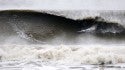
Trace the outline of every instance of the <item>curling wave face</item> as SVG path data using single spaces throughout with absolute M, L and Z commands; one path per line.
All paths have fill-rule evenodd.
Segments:
M 0 34 L 1 39 L 1 43 L 15 43 L 15 40 L 19 40 L 19 42 L 16 41 L 16 43 L 29 43 L 27 42 L 34 43 L 41 43 L 54 44 L 52 43 L 59 44 L 72 44 L 75 42 L 76 44 L 80 44 L 84 40 L 84 36 L 87 36 L 87 32 L 88 34 L 89 32 L 88 36 L 92 38 L 101 38 L 102 35 L 107 37 L 107 35 L 115 38 L 115 37 L 119 38 L 120 37 L 118 36 L 123 37 L 125 33 L 125 30 L 124 25 L 121 24 L 117 22 L 114 22 L 108 21 L 101 16 L 89 17 L 89 16 L 81 20 L 75 20 L 71 18 L 64 17 L 63 15 L 61 16 L 60 16 L 57 14 L 52 13 L 51 11 L 46 13 L 44 12 L 36 12 L 25 10 L 26 11 L 16 10 L 7 10 L 5 11 L 1 11 L 0 14 L 0 19 L 1 27 L 0 31 L 1 35 Z M 90 40 L 91 39 L 88 39 L 88 43 Z M 9 39 L 12 38 L 14 39 Z M 10 40 L 12 41 L 7 41 Z M 109 12 L 108 13 L 109 15 Z M 111 13 L 112 15 L 112 12 Z M 102 37 L 103 38 L 105 37 Z

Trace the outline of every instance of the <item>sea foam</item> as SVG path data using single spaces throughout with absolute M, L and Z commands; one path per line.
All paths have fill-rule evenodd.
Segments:
M 37 59 L 44 62 L 52 62 L 60 64 L 100 64 L 102 63 L 109 64 L 124 63 L 125 61 L 125 47 L 123 46 L 103 46 L 99 45 L 95 46 L 96 45 L 92 46 L 87 46 L 86 48 L 86 45 L 60 45 L 56 46 L 48 45 L 1 45 L 0 48 L 0 57 L 1 61 L 13 61 L 30 60 L 35 60 L 33 59 L 37 60 Z

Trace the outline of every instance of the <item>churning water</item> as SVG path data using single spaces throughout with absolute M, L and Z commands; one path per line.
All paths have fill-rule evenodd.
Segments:
M 98 70 L 99 67 L 102 70 L 105 68 L 108 70 L 111 68 L 115 70 L 119 69 L 121 70 L 125 68 L 125 36 L 125 12 L 123 11 L 73 11 L 75 12 L 69 11 L 35 11 L 25 10 L 21 11 L 17 10 L 7 10 L 3 11 L 0 11 L 0 62 L 0 70 Z M 103 66 L 98 66 L 98 65 L 102 65 Z

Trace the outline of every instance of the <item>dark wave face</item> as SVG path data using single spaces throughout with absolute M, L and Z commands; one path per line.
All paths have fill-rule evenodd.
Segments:
M 37 12 L 29 11 L 9 10 L 11 11 L 1 11 L 0 14 L 0 43 L 28 43 L 26 42 L 35 43 L 39 43 L 52 44 L 50 43 L 59 44 L 63 44 L 61 43 L 68 44 L 82 44 L 84 39 L 84 43 L 88 43 L 90 40 L 90 38 L 99 38 L 99 40 L 97 39 L 99 41 L 101 37 L 103 39 L 100 41 L 104 42 L 102 41 L 107 38 L 104 37 L 112 38 L 113 37 L 114 39 L 118 38 L 119 40 L 119 35 L 123 40 L 125 33 L 125 28 L 121 25 L 120 24 L 106 21 L 103 18 L 99 17 L 92 18 L 88 18 L 81 20 L 77 20 L 69 19 L 64 17 L 53 15 L 49 15 L 51 14 Z M 85 40 L 88 40 L 88 42 L 85 42 Z M 95 39 L 94 42 L 96 41 Z

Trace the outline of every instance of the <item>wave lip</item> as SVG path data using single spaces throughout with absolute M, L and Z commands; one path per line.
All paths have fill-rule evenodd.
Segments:
M 84 19 L 82 23 L 83 23 L 83 26 L 81 31 L 77 31 L 79 32 L 83 33 L 81 32 L 87 33 L 91 33 L 104 34 L 125 34 L 125 30 L 124 26 L 120 25 L 119 23 L 107 21 L 100 17 L 95 17 L 97 18 L 90 18 Z

